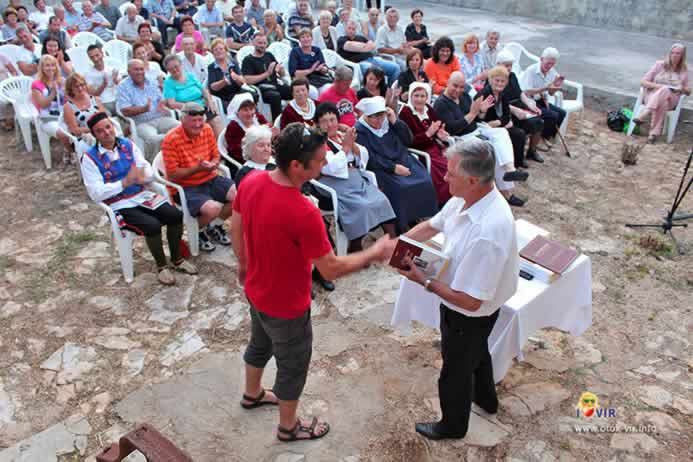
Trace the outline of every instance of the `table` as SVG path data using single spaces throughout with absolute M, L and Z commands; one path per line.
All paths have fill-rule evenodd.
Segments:
M 592 319 L 591 260 L 581 253 L 564 274 L 549 285 L 535 279 L 528 281 L 519 277 L 517 293 L 501 307 L 498 319 L 489 338 L 489 351 L 492 357 L 495 383 L 502 380 L 512 363 L 513 358 L 523 359 L 522 348 L 528 339 L 541 328 L 554 327 L 575 335 L 581 335 L 591 325 Z M 391 325 L 408 327 L 410 322 L 414 320 L 433 328 L 439 328 L 440 320 L 439 306 L 442 298 L 403 277 L 391 321 Z M 516 220 L 518 249 L 522 248 L 538 234 L 548 235 L 548 232 L 523 220 Z

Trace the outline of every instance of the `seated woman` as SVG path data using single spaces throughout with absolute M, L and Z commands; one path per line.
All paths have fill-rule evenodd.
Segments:
M 254 170 L 272 170 L 276 169 L 276 165 L 272 162 L 272 132 L 269 127 L 262 125 L 255 125 L 248 128 L 242 140 L 242 154 L 245 161 L 237 173 L 234 179 L 237 189 L 240 185 L 240 183 L 246 175 Z
M 223 107 L 227 107 L 235 95 L 245 91 L 241 88 L 246 82 L 236 61 L 229 53 L 224 39 L 220 38 L 215 38 L 211 44 L 211 50 L 215 60 L 207 66 L 207 81 L 208 87 L 212 95 L 219 97 L 222 101 Z
M 423 14 L 422 10 L 417 8 L 412 11 L 410 15 L 412 22 L 405 28 L 405 37 L 410 46 L 412 46 L 421 51 L 422 54 L 425 59 L 429 59 L 431 56 L 431 50 L 430 39 L 428 35 L 426 27 L 423 23 Z
M 497 66 L 488 71 L 488 77 L 489 83 L 476 95 L 476 99 L 480 98 L 484 100 L 491 96 L 495 104 L 485 111 L 480 112 L 478 118 L 493 128 L 505 128 L 508 132 L 513 146 L 514 162 L 510 161 L 504 163 L 502 159 L 497 159 L 500 169 L 496 169 L 496 184 L 499 190 L 511 205 L 520 207 L 524 205 L 524 200 L 512 194 L 513 183 L 504 180 L 505 173 L 516 171 L 514 165 L 521 165 L 524 160 L 524 149 L 526 141 L 526 135 L 524 131 L 513 124 L 508 95 L 504 91 L 508 85 L 509 74 L 505 67 Z
M 184 16 L 180 21 L 180 25 L 182 32 L 176 36 L 174 48 L 177 53 L 183 50 L 182 42 L 183 38 L 190 37 L 194 39 L 196 46 L 196 53 L 203 55 L 207 53 L 207 49 L 205 40 L 201 32 L 195 29 L 195 25 L 191 16 Z
M 362 239 L 371 230 L 379 226 L 391 237 L 395 237 L 395 214 L 386 196 L 371 181 L 365 173 L 369 158 L 367 149 L 355 142 L 356 130 L 352 127 L 343 133 L 339 131 L 339 111 L 334 103 L 323 103 L 318 106 L 315 116 L 315 122 L 323 133 L 327 136 L 327 164 L 322 169 L 319 181 L 337 191 L 339 212 L 339 225 L 349 240 L 348 252 L 362 251 Z
M 226 145 L 229 156 L 238 162 L 243 164 L 242 147 L 242 140 L 245 135 L 247 129 L 253 126 L 260 125 L 270 126 L 268 122 L 263 115 L 256 112 L 256 104 L 251 94 L 247 93 L 240 93 L 233 97 L 228 109 L 230 121 L 226 129 L 225 136 Z
M 496 57 L 496 64 L 505 67 L 509 74 L 509 81 L 503 93 L 509 101 L 513 124 L 523 130 L 529 138 L 529 145 L 526 156 L 528 158 L 535 158 L 537 155 L 536 149 L 542 138 L 544 123 L 541 110 L 536 104 L 533 98 L 531 98 L 522 90 L 517 77 L 512 71 L 512 67 L 515 60 L 514 56 L 509 50 L 501 50 Z M 516 158 L 515 163 L 515 168 L 528 168 L 527 162 L 524 157 L 520 159 Z
M 289 124 L 295 122 L 301 122 L 309 126 L 313 126 L 316 107 L 315 102 L 308 97 L 309 91 L 309 84 L 307 80 L 302 78 L 296 78 L 291 83 L 292 99 L 282 112 L 280 122 L 280 128 L 283 129 Z
M 39 113 L 37 129 L 46 133 L 51 137 L 57 137 L 63 146 L 62 158 L 64 163 L 69 163 L 71 159 L 69 155 L 72 149 L 70 141 L 60 124 L 61 107 L 65 101 L 64 88 L 64 80 L 61 75 L 58 66 L 58 62 L 53 56 L 43 55 L 38 64 L 37 79 L 31 84 L 31 95 L 32 101 Z
M 49 55 L 54 57 L 58 62 L 61 74 L 63 78 L 67 78 L 74 71 L 69 56 L 60 45 L 59 41 L 53 36 L 49 35 L 43 42 L 41 55 Z
M 86 122 L 95 114 L 101 112 L 106 112 L 104 107 L 99 98 L 90 95 L 88 91 L 88 86 L 84 77 L 77 73 L 73 73 L 67 79 L 65 85 L 65 91 L 67 99 L 63 107 L 64 122 L 71 134 L 77 138 L 78 143 L 75 149 L 80 160 L 83 153 L 94 145 L 94 139 Z
M 284 38 L 284 31 L 281 25 L 277 21 L 277 13 L 272 10 L 266 9 L 263 15 L 264 23 L 264 27 L 265 33 L 267 37 L 268 45 L 275 42 L 281 42 Z
M 331 25 L 332 21 L 332 13 L 325 10 L 320 13 L 318 25 L 312 30 L 313 42 L 320 50 L 328 49 L 337 52 L 337 43 L 338 37 L 336 28 Z
M 163 82 L 165 75 L 157 61 L 152 60 L 149 51 L 149 47 L 143 42 L 137 41 L 132 45 L 133 54 L 133 58 L 141 60 L 145 65 L 145 77 L 150 80 L 158 83 L 160 89 L 163 88 Z
M 386 106 L 384 98 L 378 97 L 361 99 L 356 108 L 363 114 L 356 125 L 358 143 L 364 146 L 369 151 L 368 169 L 375 172 L 379 186 L 388 198 L 397 217 L 396 227 L 398 233 L 406 232 L 417 220 L 435 215 L 438 211 L 435 192 L 431 179 L 424 166 L 409 153 L 407 147 L 411 145 L 412 135 L 406 124 L 398 119 L 394 111 Z
M 463 37 L 462 52 L 460 63 L 461 69 L 465 77 L 466 82 L 478 91 L 482 89 L 485 84 L 487 76 L 484 70 L 483 58 L 479 51 L 479 39 L 475 34 L 469 33 Z
M 454 44 L 449 37 L 443 36 L 438 39 L 433 46 L 431 59 L 427 60 L 424 66 L 424 70 L 430 81 L 434 94 L 438 95 L 445 90 L 449 78 L 452 73 L 461 69 L 458 59 L 455 55 L 455 49 Z
M 443 156 L 443 151 L 447 145 L 449 135 L 445 130 L 445 126 L 438 118 L 430 104 L 431 90 L 428 84 L 420 82 L 413 82 L 409 88 L 408 103 L 403 106 L 399 114 L 400 120 L 407 124 L 413 135 L 412 148 L 427 152 L 431 159 L 431 170 L 430 174 L 435 188 L 440 209 L 451 197 L 448 184 L 444 178 L 447 172 L 447 159 Z
M 98 143 L 87 151 L 80 165 L 83 179 L 89 196 L 93 201 L 105 203 L 122 218 L 121 228 L 145 236 L 145 241 L 157 265 L 159 282 L 165 285 L 175 285 L 173 269 L 189 274 L 197 274 L 196 267 L 182 258 L 180 244 L 183 231 L 183 215 L 177 208 L 164 200 L 158 206 L 146 205 L 158 200 L 157 195 L 145 188 L 152 182 L 153 174 L 152 167 L 145 159 L 137 146 L 128 139 L 117 137 L 115 129 L 110 119 L 105 112 L 98 112 L 88 119 L 87 126 Z M 171 264 L 170 269 L 164 253 L 161 229 L 165 225 Z
M 357 93 L 357 97 L 359 100 L 378 96 L 384 97 L 387 106 L 395 110 L 397 109 L 397 102 L 401 91 L 398 87 L 394 90 L 387 87 L 384 70 L 377 65 L 373 65 L 367 69 L 364 75 L 362 86 Z
M 317 100 L 320 93 L 329 87 L 333 80 L 328 68 L 321 50 L 312 44 L 313 42 L 312 33 L 310 29 L 305 28 L 300 30 L 297 37 L 299 41 L 300 45 L 291 49 L 289 57 L 289 74 L 292 79 L 301 77 L 307 79 L 312 87 L 310 93 L 312 99 Z
M 191 73 L 185 73 L 183 70 L 183 65 L 180 59 L 177 55 L 168 55 L 164 61 L 164 66 L 170 75 L 164 80 L 163 89 L 163 97 L 168 108 L 175 110 L 180 110 L 185 102 L 194 102 L 206 108 L 207 113 L 206 116 L 207 123 L 213 128 L 215 135 L 219 135 L 223 129 L 223 123 L 222 119 L 217 112 L 217 108 L 210 94 L 200 81 L 195 78 Z
M 407 102 L 409 94 L 409 86 L 415 82 L 424 82 L 428 84 L 429 80 L 423 69 L 423 56 L 420 50 L 416 49 L 412 49 L 407 53 L 406 60 L 407 70 L 401 73 L 398 78 L 398 86 L 400 90 L 400 100 L 403 102 Z
M 656 62 L 653 66 L 645 75 L 641 81 L 641 85 L 645 88 L 644 103 L 644 109 L 633 119 L 636 124 L 640 124 L 651 115 L 648 142 L 654 143 L 657 137 L 662 133 L 666 112 L 675 109 L 682 94 L 691 96 L 686 58 L 686 47 L 680 43 L 675 43 L 671 48 L 665 60 Z

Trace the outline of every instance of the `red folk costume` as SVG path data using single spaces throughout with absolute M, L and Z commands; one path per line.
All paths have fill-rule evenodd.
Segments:
M 316 103 L 312 100 L 308 98 L 308 111 L 304 112 L 298 105 L 295 100 L 291 100 L 287 105 L 282 112 L 280 122 L 280 127 L 282 130 L 291 123 L 298 122 L 303 123 L 309 126 L 313 126 L 314 122 L 313 120 L 316 107 Z
M 444 147 L 440 143 L 436 136 L 429 138 L 426 133 L 432 123 L 439 120 L 431 106 L 427 104 L 425 117 L 421 114 L 415 114 L 413 109 L 408 105 L 403 106 L 399 114 L 399 118 L 408 126 L 412 133 L 413 137 L 411 148 L 427 152 L 431 158 L 431 170 L 430 174 L 435 189 L 438 202 L 441 208 L 451 196 L 447 182 L 445 182 L 444 177 L 447 171 L 447 161 L 443 154 Z
M 226 129 L 225 138 L 228 154 L 234 159 L 243 164 L 245 161 L 242 154 L 242 140 L 245 135 L 245 130 L 238 120 L 231 120 Z M 261 113 L 256 113 L 256 118 L 257 124 L 271 126 L 265 117 Z

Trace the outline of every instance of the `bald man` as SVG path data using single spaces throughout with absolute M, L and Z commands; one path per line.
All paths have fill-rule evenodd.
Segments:
M 138 27 L 146 20 L 137 14 L 137 8 L 133 5 L 129 5 L 126 10 L 126 15 L 120 18 L 117 23 L 115 30 L 117 39 L 127 42 L 131 44 L 138 40 Z

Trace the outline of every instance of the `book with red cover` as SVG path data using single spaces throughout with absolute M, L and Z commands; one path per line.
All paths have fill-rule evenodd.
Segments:
M 572 263 L 576 259 L 578 255 L 577 251 L 554 241 L 548 239 L 542 236 L 537 236 L 532 240 L 519 252 L 521 257 L 531 262 L 541 266 L 557 274 L 562 274 Z
M 446 270 L 450 259 L 433 246 L 436 244 L 429 245 L 416 241 L 401 234 L 399 238 L 389 264 L 397 269 L 408 270 L 408 266 L 404 262 L 407 256 L 412 259 L 413 263 L 425 274 L 434 278 L 439 278 L 442 273 Z

